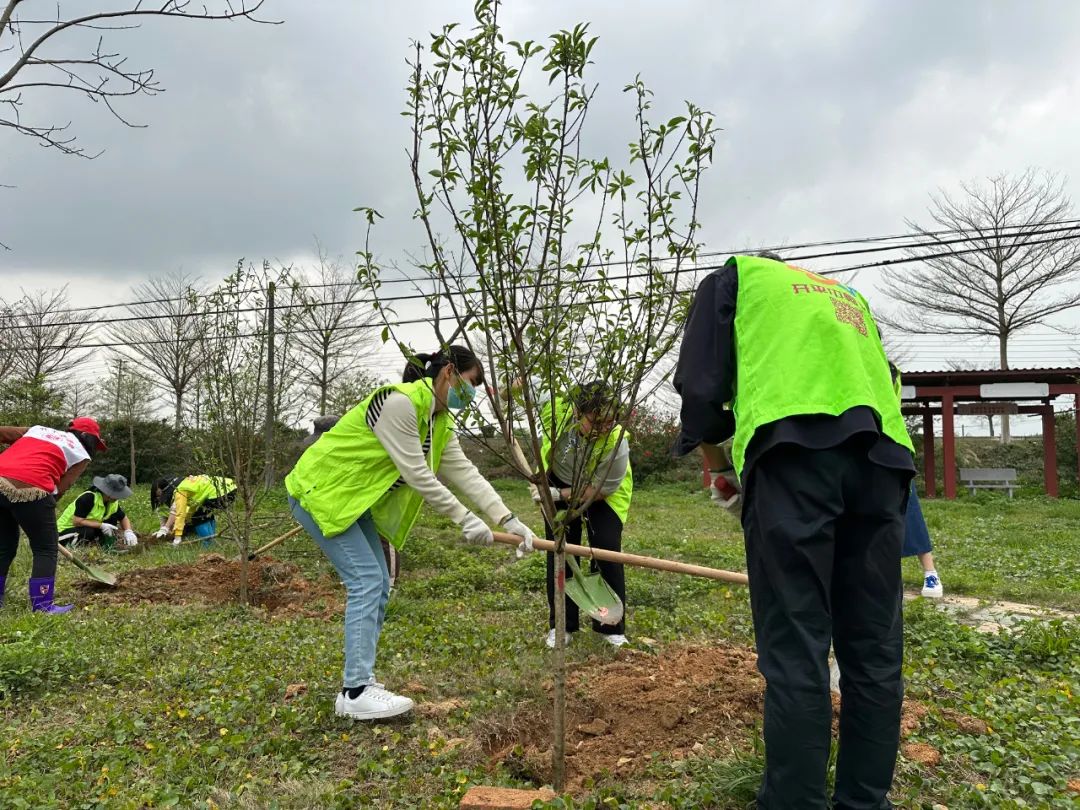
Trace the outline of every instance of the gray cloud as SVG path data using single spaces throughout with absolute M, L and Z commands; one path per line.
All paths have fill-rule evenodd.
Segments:
M 701 213 L 712 248 L 891 232 L 925 210 L 927 191 L 973 177 L 1037 164 L 1080 177 L 1075 143 L 1080 119 L 1080 5 L 1072 3 L 886 2 L 613 2 L 573 3 L 508 2 L 504 17 L 512 35 L 542 40 L 552 31 L 586 18 L 598 37 L 593 77 L 601 84 L 588 139 L 589 149 L 621 158 L 631 134 L 631 100 L 619 91 L 639 71 L 655 91 L 658 114 L 673 114 L 685 97 L 715 111 L 723 128 Z M 158 23 L 110 37 L 137 64 L 155 67 L 167 93 L 123 105 L 124 114 L 151 127 L 130 131 L 76 96 L 38 94 L 27 105 L 38 120 L 68 121 L 88 146 L 108 149 L 94 162 L 67 158 L 7 132 L 0 133 L 0 181 L 18 185 L 0 192 L 0 237 L 15 249 L 0 255 L 0 272 L 25 284 L 71 282 L 81 291 L 89 278 L 114 283 L 96 287 L 102 297 L 117 298 L 133 280 L 181 267 L 210 276 L 225 272 L 240 256 L 294 258 L 310 254 L 314 234 L 334 252 L 350 253 L 360 246 L 362 228 L 353 206 L 371 204 L 388 216 L 378 232 L 380 254 L 391 258 L 420 243 L 404 154 L 408 123 L 401 117 L 409 42 L 451 20 L 468 21 L 472 3 L 430 0 L 401 4 L 271 0 L 268 13 L 286 19 L 281 26 Z

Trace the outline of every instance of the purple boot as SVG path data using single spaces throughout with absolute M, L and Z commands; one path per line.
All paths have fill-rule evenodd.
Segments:
M 32 611 L 50 613 L 65 613 L 73 609 L 74 605 L 55 606 L 53 602 L 55 577 L 31 578 L 29 582 L 29 593 Z
M 0 576 L 0 608 L 2 608 L 4 604 L 4 596 L 5 588 L 6 576 Z

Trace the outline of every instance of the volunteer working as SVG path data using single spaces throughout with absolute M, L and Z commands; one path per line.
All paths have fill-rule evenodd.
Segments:
M 92 487 L 77 498 L 65 509 L 58 521 L 59 542 L 65 546 L 98 542 L 105 548 L 112 548 L 119 533 L 124 545 L 131 547 L 139 544 L 129 518 L 121 507 L 119 501 L 129 498 L 132 494 L 125 477 L 116 473 L 105 476 L 92 478 Z
M 900 557 L 908 484 L 914 472 L 912 448 L 891 383 L 889 366 L 866 299 L 841 283 L 767 257 L 735 256 L 700 284 L 686 327 L 674 384 L 682 397 L 682 431 L 675 451 L 681 455 L 700 445 L 712 468 L 725 466 L 718 445 L 734 433 L 733 462 L 743 486 L 742 517 L 759 667 L 766 680 L 764 719 L 766 767 L 758 797 L 759 808 L 825 808 L 831 724 L 828 653 L 831 638 L 841 673 L 842 703 L 833 805 L 838 810 L 886 808 L 897 755 L 902 694 L 902 600 Z
M 553 403 L 549 394 L 540 394 L 536 397 L 542 432 L 542 453 L 552 498 L 558 510 L 589 502 L 584 512 L 568 524 L 566 542 L 580 545 L 583 522 L 590 546 L 617 552 L 622 551 L 622 531 L 628 516 L 633 488 L 633 480 L 629 457 L 629 433 L 618 423 L 619 403 L 602 381 L 593 381 L 577 388 L 570 397 L 556 396 Z M 598 571 L 626 606 L 624 564 L 592 559 L 591 570 Z M 555 554 L 548 552 L 546 567 L 547 593 L 549 610 L 546 644 L 551 649 L 555 644 Z M 605 625 L 593 620 L 592 629 L 616 648 L 627 643 L 624 618 L 616 625 Z M 579 629 L 579 608 L 572 600 L 566 599 L 566 640 Z M 545 520 L 545 532 L 549 541 L 554 539 L 552 528 Z M 521 381 L 515 381 L 510 392 L 520 391 Z M 539 380 L 532 380 L 533 391 L 539 389 Z M 563 572 L 567 578 L 573 577 L 569 568 Z
M 382 386 L 345 415 L 306 450 L 285 480 L 292 514 L 318 544 L 334 566 L 346 588 L 344 679 L 335 703 L 336 714 L 357 719 L 375 719 L 395 716 L 411 710 L 413 700 L 389 691 L 374 679 L 374 663 L 389 593 L 389 576 L 380 543 L 380 534 L 396 547 L 403 545 L 424 501 L 460 526 L 466 542 L 491 545 L 494 536 L 486 523 L 463 505 L 435 474 L 469 496 L 492 522 L 521 537 L 525 548 L 531 550 L 534 535 L 511 511 L 465 455 L 454 432 L 449 410 L 460 410 L 472 403 L 477 385 L 483 384 L 483 368 L 467 347 L 451 346 L 441 352 L 418 355 L 406 370 L 404 383 Z
M 100 428 L 96 420 L 79 416 L 71 421 L 66 432 L 39 425 L 30 427 L 0 427 L 0 444 L 11 445 L 0 454 L 0 606 L 3 602 L 7 574 L 17 553 L 20 527 L 27 536 L 33 556 L 29 593 L 32 610 L 41 612 L 62 613 L 72 610 L 72 605 L 54 605 L 55 576 L 58 552 L 56 502 L 84 471 L 93 455 L 106 447 L 100 436 Z
M 170 514 L 153 537 L 162 538 L 172 533 L 174 546 L 180 544 L 186 528 L 190 527 L 197 532 L 203 526 L 210 527 L 204 536 L 209 537 L 215 533 L 217 526 L 212 512 L 226 508 L 236 499 L 237 487 L 234 481 L 227 477 L 204 475 L 193 475 L 180 480 L 163 478 L 154 483 L 151 494 L 152 508 L 171 502 Z

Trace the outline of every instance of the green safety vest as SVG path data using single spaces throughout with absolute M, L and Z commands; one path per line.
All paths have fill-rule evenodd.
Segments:
M 551 469 L 551 463 L 554 435 L 561 435 L 569 430 L 577 430 L 576 419 L 572 403 L 560 397 L 554 397 L 554 408 L 551 402 L 543 404 L 540 408 L 541 427 L 543 432 L 541 449 L 546 469 Z M 629 442 L 631 434 L 619 425 L 615 425 L 603 439 L 594 443 L 589 467 L 584 471 L 587 480 L 591 479 L 609 453 L 613 452 L 624 438 Z M 626 473 L 618 489 L 604 499 L 625 525 L 628 515 L 633 489 L 632 471 L 628 460 Z M 553 417 L 557 426 L 557 430 L 552 430 Z
M 95 490 L 87 490 L 93 495 L 94 503 L 92 509 L 84 519 L 101 522 L 115 514 L 119 508 L 119 502 L 115 500 L 106 504 L 101 493 Z M 68 505 L 58 521 L 57 528 L 60 534 L 74 529 L 74 520 L 77 498 Z
M 200 508 L 206 501 L 227 495 L 238 488 L 231 478 L 205 475 L 193 475 L 185 478 L 176 488 L 176 492 L 182 492 L 187 498 L 187 514 L 192 514 Z
M 735 265 L 739 277 L 735 323 L 736 384 L 733 404 L 736 426 L 732 456 L 737 473 L 741 474 L 749 443 L 759 427 L 791 416 L 814 414 L 839 415 L 856 406 L 871 407 L 880 419 L 882 430 L 893 441 L 913 451 L 893 386 L 889 366 L 869 305 L 860 294 L 837 281 L 781 262 L 756 257 L 734 256 L 727 262 Z
M 421 445 L 427 439 L 429 431 L 433 431 L 428 463 L 433 472 L 437 472 L 443 451 L 450 438 L 452 426 L 449 414 L 443 411 L 432 416 L 434 393 L 430 379 L 426 378 L 414 382 L 389 385 L 379 389 L 343 416 L 341 420 L 307 449 L 285 479 L 287 491 L 312 517 L 325 537 L 330 538 L 342 534 L 370 509 L 378 533 L 396 547 L 402 546 L 417 518 L 423 502 L 421 496 L 405 484 L 390 492 L 401 473 L 367 423 L 366 415 L 373 396 L 389 387 L 408 396 L 416 409 Z

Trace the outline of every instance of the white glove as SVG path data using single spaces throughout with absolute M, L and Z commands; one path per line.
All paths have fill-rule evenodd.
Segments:
M 129 547 L 133 547 L 138 545 L 138 540 L 136 534 L 133 530 L 126 530 L 124 533 L 124 538 L 125 544 Z
M 460 524 L 462 531 L 462 535 L 467 543 L 477 545 L 492 545 L 494 540 L 492 531 L 484 521 L 474 514 L 469 512 Z
M 166 526 L 161 526 L 158 530 L 154 532 L 152 536 L 157 539 L 160 539 L 165 537 L 170 533 Z
M 100 526 L 100 530 L 105 536 L 110 537 L 114 537 L 118 528 L 114 525 L 106 522 L 101 522 Z
M 557 503 L 563 501 L 561 490 L 556 487 L 552 486 L 548 488 L 553 502 Z M 541 496 L 538 490 L 533 493 L 533 500 L 538 503 L 541 502 Z
M 718 506 L 734 514 L 740 511 L 741 494 L 742 490 L 738 480 L 733 471 L 710 471 L 710 484 L 709 491 L 712 502 Z
M 509 532 L 523 538 L 523 542 L 518 545 L 516 555 L 519 559 L 526 553 L 535 550 L 533 545 L 536 535 L 526 525 L 512 514 L 502 522 L 502 526 Z

